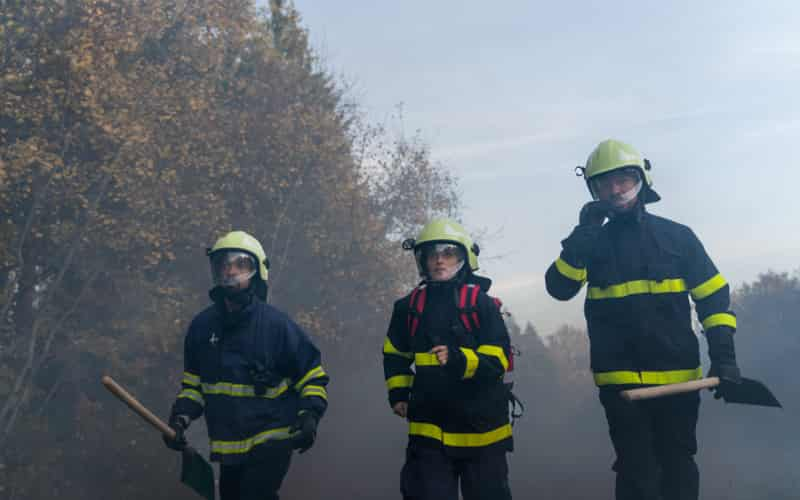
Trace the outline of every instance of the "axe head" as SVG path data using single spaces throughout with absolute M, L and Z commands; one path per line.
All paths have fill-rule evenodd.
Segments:
M 769 389 L 762 383 L 756 380 L 746 378 L 742 378 L 740 384 L 726 384 L 723 398 L 726 403 L 735 403 L 782 408 L 781 404 Z
M 181 482 L 187 485 L 198 494 L 208 500 L 215 500 L 215 489 L 214 472 L 212 466 L 205 460 L 203 456 L 191 448 L 187 447 L 183 452 L 181 474 Z

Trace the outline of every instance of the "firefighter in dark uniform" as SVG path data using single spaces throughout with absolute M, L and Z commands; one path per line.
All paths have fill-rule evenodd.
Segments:
M 246 232 L 234 231 L 220 238 L 208 252 L 214 285 L 210 293 L 213 303 L 193 319 L 185 339 L 182 387 L 172 408 L 169 424 L 176 432 L 175 440 L 164 439 L 168 447 L 179 450 L 186 449 L 184 433 L 191 421 L 204 414 L 210 439 L 211 459 L 220 463 L 220 493 L 222 500 L 256 500 L 279 499 L 278 490 L 288 469 L 293 449 L 308 450 L 314 443 L 318 422 L 327 407 L 327 386 L 329 379 L 321 365 L 320 353 L 303 330 L 285 314 L 266 303 L 268 263 L 261 244 Z
M 697 500 L 700 478 L 694 458 L 697 448 L 695 432 L 700 398 L 697 392 L 629 403 L 618 396 L 621 389 L 685 382 L 702 377 L 698 340 L 692 328 L 691 296 L 708 343 L 712 375 L 722 379 L 714 396 L 718 398 L 741 380 L 734 349 L 735 315 L 730 310 L 729 288 L 691 228 L 647 212 L 644 205 L 661 199 L 651 186 L 650 163 L 629 145 L 611 139 L 599 144 L 580 170 L 594 199 L 581 210 L 580 223 L 562 243 L 563 251 L 545 274 L 548 293 L 559 301 L 573 298 L 584 284 L 588 284 L 584 308 L 591 348 L 591 367 L 608 422 L 611 439 L 616 452 L 616 499 L 621 500 Z
M 404 249 L 413 250 L 422 282 L 413 292 L 395 303 L 383 350 L 385 379 L 389 393 L 389 403 L 395 414 L 409 420 L 409 438 L 405 464 L 401 473 L 401 490 L 405 500 L 459 500 L 459 486 L 465 500 L 510 500 L 506 454 L 512 450 L 512 432 L 508 414 L 508 394 L 502 380 L 508 367 L 509 337 L 498 307 L 485 293 L 491 282 L 472 273 L 478 268 L 477 257 L 478 249 L 462 226 L 449 219 L 436 219 L 426 225 L 416 240 L 405 240 Z M 474 307 L 463 309 L 467 295 L 474 295 Z

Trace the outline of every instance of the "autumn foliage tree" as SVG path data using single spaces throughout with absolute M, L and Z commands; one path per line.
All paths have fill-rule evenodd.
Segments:
M 450 180 L 431 160 L 423 143 L 389 136 L 365 122 L 343 86 L 321 67 L 294 8 L 275 0 L 261 13 L 250 0 L 142 0 L 2 1 L 0 9 L 0 203 L 3 216 L 0 226 L 0 442 L 2 449 L 0 480 L 5 492 L 21 498 L 42 498 L 63 490 L 77 498 L 100 496 L 112 478 L 127 485 L 117 498 L 141 494 L 123 477 L 164 462 L 151 447 L 130 448 L 145 431 L 108 402 L 97 386 L 100 373 L 112 372 L 143 398 L 166 408 L 180 370 L 180 339 L 190 316 L 207 301 L 205 248 L 222 232 L 235 228 L 248 230 L 262 239 L 272 262 L 271 300 L 294 315 L 323 342 L 335 345 L 344 338 L 383 334 L 371 329 L 382 322 L 392 299 L 411 278 L 396 263 L 397 228 L 413 229 L 430 213 L 453 213 L 458 203 Z M 438 192 L 401 207 L 391 204 L 394 198 L 411 199 L 416 186 L 398 184 L 398 177 L 410 176 Z M 130 468 L 110 467 L 97 458 L 112 450 L 132 458 Z M 89 459 L 101 473 L 95 484 L 73 465 Z M 128 436 L 123 440 L 105 440 L 110 433 Z M 46 469 L 49 481 L 35 480 Z

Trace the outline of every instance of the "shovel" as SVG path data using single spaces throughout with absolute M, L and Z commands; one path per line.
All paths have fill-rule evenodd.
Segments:
M 213 467 L 197 452 L 188 446 L 183 453 L 181 476 L 181 481 L 201 496 L 209 500 L 215 500 L 215 488 Z M 175 431 L 145 407 L 110 377 L 106 375 L 102 377 L 102 383 L 107 389 L 147 422 L 170 439 L 175 439 Z
M 762 383 L 752 379 L 742 378 L 740 384 L 729 384 L 726 388 L 723 398 L 726 403 L 736 403 L 772 407 L 783 407 L 768 388 Z M 620 393 L 623 398 L 629 401 L 648 399 L 701 390 L 718 386 L 721 380 L 717 377 L 710 377 L 688 382 L 653 387 L 625 390 Z

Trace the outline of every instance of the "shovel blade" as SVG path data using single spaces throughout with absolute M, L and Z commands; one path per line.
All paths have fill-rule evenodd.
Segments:
M 752 379 L 742 378 L 740 384 L 727 384 L 723 398 L 728 403 L 735 403 L 782 408 L 781 404 L 769 389 L 762 383 Z
M 215 500 L 215 489 L 214 472 L 212 466 L 205 460 L 203 456 L 191 449 L 187 449 L 183 454 L 181 474 L 181 482 L 185 484 L 201 496 L 209 500 Z

